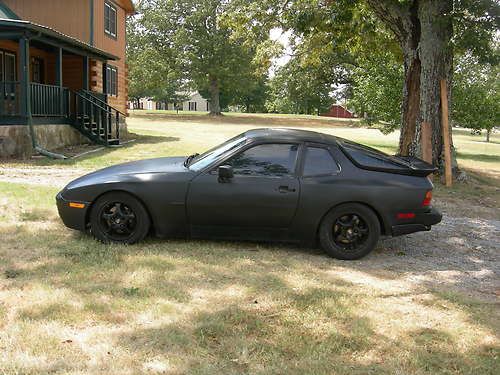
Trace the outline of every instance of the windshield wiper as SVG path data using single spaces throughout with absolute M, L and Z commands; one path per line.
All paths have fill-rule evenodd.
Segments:
M 184 166 L 187 167 L 190 165 L 190 164 L 194 159 L 195 158 L 201 154 L 198 153 L 197 153 L 190 155 L 184 162 Z

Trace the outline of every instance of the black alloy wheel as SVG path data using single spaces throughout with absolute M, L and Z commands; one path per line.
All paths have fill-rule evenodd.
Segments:
M 380 236 L 381 231 L 379 219 L 373 210 L 364 205 L 356 203 L 338 205 L 325 216 L 319 228 L 319 238 L 322 248 L 331 256 L 338 259 L 347 260 L 352 260 L 359 259 L 366 255 L 374 249 Z
M 333 226 L 333 237 L 335 244 L 346 251 L 354 251 L 362 245 L 369 237 L 369 228 L 363 219 L 356 214 L 352 213 L 337 218 Z
M 111 242 L 115 243 L 132 244 L 140 241 L 146 237 L 150 227 L 150 221 L 148 213 L 143 204 L 131 195 L 123 192 L 111 192 L 100 197 L 93 205 L 90 217 L 91 231 L 96 238 L 101 241 L 107 243 Z
M 125 204 L 121 202 L 112 202 L 101 208 L 99 215 L 99 225 L 100 227 L 110 240 L 119 242 L 128 239 L 133 233 L 137 225 L 136 216 L 133 210 Z

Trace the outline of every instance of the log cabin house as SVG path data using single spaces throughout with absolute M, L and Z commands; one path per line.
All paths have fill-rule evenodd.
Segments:
M 126 29 L 126 17 L 134 13 L 133 0 L 0 0 L 0 157 L 11 157 L 28 156 L 36 149 L 52 149 L 88 141 L 106 145 L 117 145 L 126 128 L 127 102 Z

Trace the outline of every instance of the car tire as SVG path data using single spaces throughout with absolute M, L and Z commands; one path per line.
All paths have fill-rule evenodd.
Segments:
M 332 209 L 324 218 L 320 226 L 319 233 L 319 239 L 321 246 L 327 254 L 335 258 L 343 260 L 354 260 L 362 258 L 373 250 L 377 244 L 380 236 L 380 223 L 376 214 L 368 207 L 361 204 L 343 204 Z
M 150 220 L 148 212 L 142 203 L 130 194 L 123 192 L 111 192 L 101 196 L 93 205 L 90 215 L 90 229 L 93 236 L 101 242 L 108 243 L 134 244 L 144 239 L 148 233 L 150 228 Z

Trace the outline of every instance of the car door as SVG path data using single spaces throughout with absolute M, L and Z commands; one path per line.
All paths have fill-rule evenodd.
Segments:
M 298 203 L 300 187 L 296 172 L 299 145 L 294 143 L 265 143 L 251 146 L 221 162 L 196 177 L 191 183 L 188 194 L 187 203 L 188 216 L 193 236 L 211 234 L 218 236 L 225 233 L 230 237 L 237 237 L 238 229 L 244 234 L 247 230 L 272 229 L 288 229 L 294 217 Z M 217 168 L 221 165 L 230 165 L 233 169 L 234 177 L 226 181 L 218 179 Z

